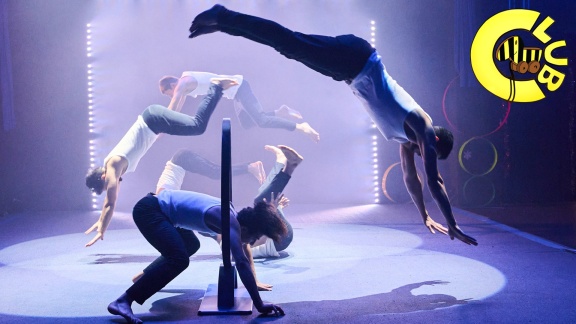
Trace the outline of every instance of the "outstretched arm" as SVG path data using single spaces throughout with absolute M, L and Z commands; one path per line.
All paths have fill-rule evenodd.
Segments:
M 273 286 L 272 285 L 263 283 L 258 280 L 254 263 L 250 244 L 243 244 L 243 247 L 244 253 L 249 261 L 252 272 L 256 281 L 256 284 L 259 291 L 271 291 Z
M 284 311 L 279 306 L 272 304 L 267 304 L 263 303 L 258 291 L 256 280 L 251 268 L 249 261 L 243 251 L 241 239 L 241 233 L 240 226 L 235 217 L 230 217 L 230 247 L 240 278 L 254 302 L 254 305 L 260 313 L 267 314 L 272 312 L 276 315 L 284 315 Z
M 444 183 L 439 173 L 437 166 L 436 141 L 436 137 L 434 130 L 428 117 L 417 113 L 412 114 L 406 119 L 406 123 L 414 132 L 416 138 L 417 148 L 419 150 L 423 160 L 426 175 L 426 179 L 430 193 L 435 201 L 446 220 L 448 227 L 448 233 L 451 239 L 457 238 L 463 242 L 470 245 L 478 245 L 475 239 L 463 233 L 457 225 L 444 185 Z M 401 157 L 406 160 L 406 164 L 403 160 L 403 169 L 405 164 L 409 172 L 416 173 L 413 158 L 413 152 L 411 155 L 412 158 L 411 163 L 407 155 L 408 148 L 410 144 L 405 144 L 401 150 Z M 424 205 L 423 199 L 420 197 L 420 202 L 415 202 L 420 210 Z M 439 228 L 433 225 L 436 229 L 440 230 Z M 424 215 L 421 210 L 421 215 Z
M 436 230 L 443 234 L 448 234 L 448 229 L 433 220 L 429 215 L 426 209 L 423 197 L 422 185 L 415 166 L 414 157 L 414 153 L 410 148 L 410 144 L 402 144 L 400 147 L 400 152 L 401 164 L 403 172 L 405 185 L 422 218 L 425 225 L 427 226 L 431 233 L 435 233 Z
M 472 237 L 467 235 L 461 231 L 457 224 L 453 215 L 452 209 L 444 186 L 444 183 L 437 169 L 436 158 L 436 153 L 433 149 L 432 152 L 423 153 L 424 163 L 425 169 L 426 169 L 427 183 L 432 196 L 447 221 L 448 229 L 448 233 L 451 239 L 456 238 L 469 245 L 477 245 L 477 241 Z
M 184 76 L 179 79 L 170 102 L 167 108 L 176 112 L 180 112 L 185 102 L 187 95 L 194 90 L 197 86 L 197 82 L 195 78 L 188 76 Z
M 84 233 L 88 234 L 96 230 L 97 230 L 95 237 L 84 246 L 88 247 L 100 240 L 104 240 L 104 234 L 112 218 L 119 190 L 120 178 L 120 171 L 109 165 L 106 169 L 106 180 L 107 178 L 106 196 L 104 200 L 103 207 L 98 221 Z

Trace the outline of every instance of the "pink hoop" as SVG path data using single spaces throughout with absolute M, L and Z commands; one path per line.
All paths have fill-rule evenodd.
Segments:
M 453 85 L 455 81 L 460 77 L 457 76 L 451 80 L 445 89 L 443 94 L 442 103 L 442 108 L 445 119 L 453 130 L 459 133 L 464 133 L 456 127 L 451 121 L 448 117 L 446 109 L 446 100 L 447 94 L 450 89 Z M 475 136 L 478 137 L 485 137 L 490 135 L 496 132 L 502 128 L 506 123 L 511 111 L 511 101 L 505 101 L 508 103 L 506 112 L 504 117 L 501 121 L 497 128 L 483 135 Z

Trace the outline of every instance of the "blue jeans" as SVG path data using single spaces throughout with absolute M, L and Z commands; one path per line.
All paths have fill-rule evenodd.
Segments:
M 148 194 L 137 203 L 133 210 L 133 218 L 135 223 L 142 234 L 151 245 L 162 254 L 144 270 L 144 275 L 125 292 L 138 303 L 142 304 L 149 298 L 164 287 L 189 266 L 189 257 L 195 253 L 200 247 L 200 243 L 193 231 L 181 229 L 174 227 L 167 217 L 161 210 L 157 198 L 152 194 Z
M 221 179 L 221 168 L 220 166 L 190 150 L 181 149 L 172 157 L 171 162 L 181 167 L 188 172 L 199 174 L 215 180 Z M 237 164 L 232 166 L 232 175 L 234 176 L 248 173 L 248 163 L 244 163 L 242 164 Z
M 275 197 L 282 192 L 290 180 L 291 176 L 283 172 L 284 165 L 279 163 L 275 163 L 274 167 L 269 173 L 266 180 L 260 187 L 258 192 L 258 196 L 254 199 L 254 204 L 264 200 L 271 201 L 271 195 L 273 192 Z M 282 251 L 289 246 L 293 239 L 293 229 L 291 225 L 287 220 L 281 209 L 278 209 L 278 213 L 287 227 L 287 234 L 281 238 L 279 242 L 273 242 L 277 251 Z
M 260 103 L 253 93 L 248 82 L 244 79 L 237 92 L 234 99 L 234 105 L 242 108 L 238 116 L 241 125 L 244 129 L 248 129 L 257 126 L 261 128 L 278 128 L 290 131 L 294 131 L 296 127 L 296 123 L 287 119 L 276 117 L 273 111 L 269 112 L 264 112 Z
M 178 112 L 166 109 L 165 107 L 158 105 L 152 105 L 146 108 L 142 114 L 144 121 L 152 131 L 156 134 L 164 133 L 172 135 L 189 136 L 200 135 L 204 133 L 207 127 L 210 118 L 218 102 L 222 96 L 222 87 L 216 84 L 212 84 L 208 93 L 203 99 L 199 107 L 195 116 L 191 116 Z
M 286 57 L 300 62 L 312 69 L 337 81 L 346 81 L 350 83 L 362 69 L 374 50 L 368 42 L 361 38 L 350 34 L 333 37 L 320 35 L 313 35 L 292 31 L 273 21 L 228 10 L 225 10 L 218 15 L 218 27 L 220 31 L 236 36 L 240 36 L 273 48 L 278 52 Z
M 222 32 L 236 36 L 240 36 L 273 48 L 278 52 L 286 57 L 300 62 L 312 69 L 337 81 L 344 81 L 351 86 L 354 93 L 361 101 L 365 109 L 376 124 L 381 133 L 388 139 L 393 139 L 403 142 L 407 141 L 404 129 L 404 121 L 408 112 L 416 108 L 420 108 L 404 89 L 399 86 L 386 72 L 375 49 L 366 40 L 350 34 L 333 37 L 329 36 L 305 34 L 288 29 L 273 21 L 225 9 L 219 11 L 217 17 L 217 28 Z M 356 79 L 366 69 L 373 67 L 361 80 Z M 389 117 L 396 116 L 395 120 Z

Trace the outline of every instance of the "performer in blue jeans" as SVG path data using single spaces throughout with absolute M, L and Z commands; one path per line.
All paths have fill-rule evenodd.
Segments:
M 97 232 L 94 238 L 86 244 L 87 247 L 104 238 L 104 234 L 112 218 L 120 187 L 121 176 L 128 172 L 133 172 L 141 159 L 156 140 L 161 133 L 184 136 L 193 136 L 203 134 L 211 116 L 224 90 L 236 85 L 236 80 L 222 78 L 218 79 L 214 78 L 209 92 L 200 105 L 194 117 L 174 111 L 158 105 L 149 106 L 138 118 L 121 140 L 108 155 L 104 161 L 104 166 L 90 170 L 86 177 L 86 186 L 91 189 L 94 193 L 99 194 L 106 191 L 103 207 L 98 221 L 84 233 L 88 234 L 96 230 Z
M 457 224 L 444 186 L 444 182 L 438 171 L 437 159 L 446 159 L 453 148 L 453 136 L 447 129 L 433 125 L 430 117 L 402 87 L 388 74 L 376 50 L 366 40 L 350 34 L 333 37 L 329 36 L 305 34 L 291 30 L 273 21 L 232 11 L 220 5 L 216 5 L 195 17 L 190 28 L 190 38 L 219 31 L 235 36 L 240 36 L 261 44 L 271 47 L 286 57 L 300 62 L 312 69 L 337 81 L 345 81 L 360 101 L 380 131 L 387 140 L 394 140 L 400 143 L 400 157 L 406 186 L 427 228 L 433 233 L 437 231 L 449 235 L 451 239 L 456 238 L 467 244 L 477 245 L 476 240 L 462 231 Z M 431 194 L 446 220 L 448 228 L 434 221 L 429 215 L 424 203 L 421 183 L 415 167 L 414 155 L 420 155 L 423 161 L 428 185 Z
M 179 112 L 185 102 L 187 96 L 195 97 L 205 95 L 209 87 L 210 78 L 229 78 L 233 79 L 238 83 L 238 87 L 233 87 L 223 92 L 223 97 L 234 100 L 234 107 L 242 128 L 248 129 L 257 126 L 261 128 L 273 128 L 284 129 L 290 131 L 297 131 L 311 138 L 314 142 L 318 142 L 320 138 L 319 134 L 306 122 L 295 122 L 291 119 L 302 120 L 302 115 L 298 112 L 285 105 L 273 111 L 264 111 L 260 102 L 254 94 L 248 81 L 241 75 L 219 75 L 207 72 L 189 71 L 184 71 L 180 78 L 173 76 L 165 76 L 159 82 L 159 86 L 161 93 L 171 98 L 168 108 Z

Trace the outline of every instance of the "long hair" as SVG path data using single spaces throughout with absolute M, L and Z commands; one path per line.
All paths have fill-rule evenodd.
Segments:
M 89 170 L 86 176 L 86 186 L 93 192 L 99 195 L 103 192 L 104 188 L 104 181 L 102 178 L 102 176 L 105 170 L 103 167 L 98 167 L 93 169 Z
M 443 127 L 438 126 L 434 126 L 434 131 L 436 135 L 439 139 L 436 143 L 437 158 L 443 160 L 447 158 L 451 152 L 453 147 L 454 139 L 453 134 L 447 129 Z
M 247 207 L 239 211 L 238 214 L 237 219 L 241 226 L 246 227 L 249 232 L 260 235 L 265 235 L 277 242 L 279 242 L 281 238 L 287 234 L 287 226 L 278 214 L 276 207 L 273 204 L 261 201 L 255 204 L 254 207 Z

